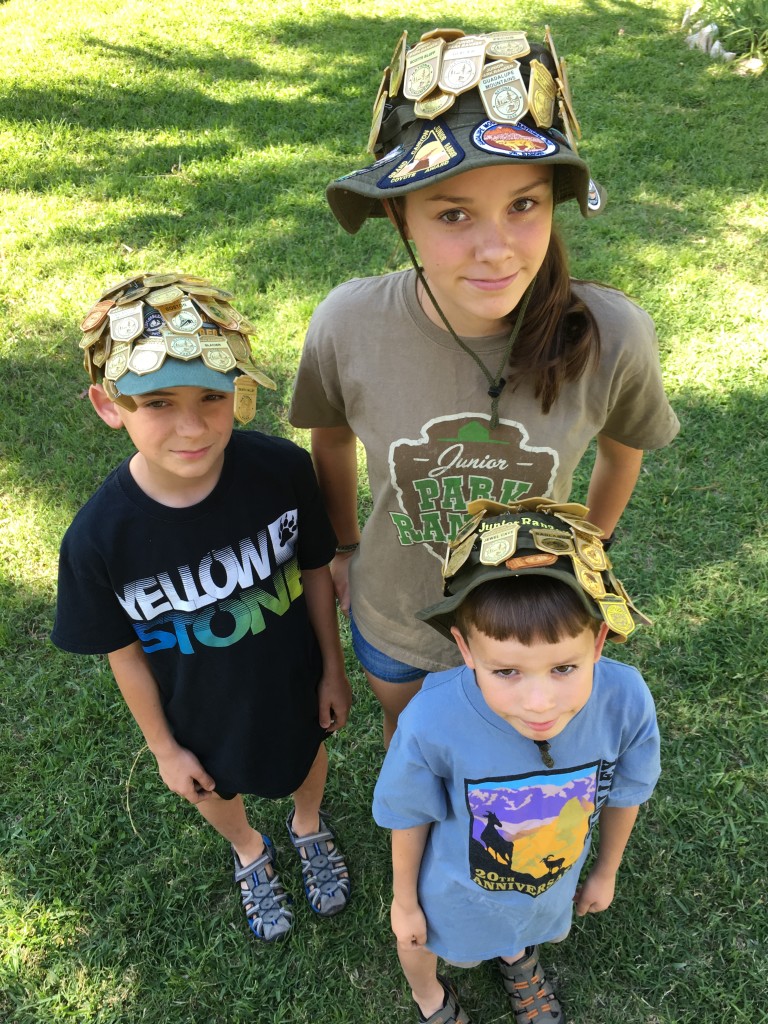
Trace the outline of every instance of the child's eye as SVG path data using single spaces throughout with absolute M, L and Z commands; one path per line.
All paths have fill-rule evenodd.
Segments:
M 459 209 L 451 209 L 440 214 L 440 219 L 448 223 L 458 223 L 466 219 L 465 213 Z
M 161 399 L 157 399 L 144 403 L 141 408 L 155 409 L 159 409 L 164 408 L 169 404 L 167 401 Z
M 523 213 L 528 212 L 534 208 L 536 204 L 535 200 L 528 198 L 521 198 L 512 203 L 512 209 L 517 213 Z
M 517 670 L 512 668 L 507 669 L 500 669 L 494 670 L 493 674 L 501 678 L 509 679 L 517 676 Z
M 224 392 L 212 392 L 205 395 L 203 400 L 207 402 L 212 402 L 220 401 L 224 400 L 225 396 Z
M 564 665 L 560 666 L 557 666 L 552 670 L 555 675 L 563 676 L 571 674 L 576 669 L 576 665 Z

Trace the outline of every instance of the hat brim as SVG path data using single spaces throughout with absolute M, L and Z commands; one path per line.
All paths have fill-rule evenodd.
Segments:
M 223 372 L 209 368 L 199 359 L 184 361 L 173 358 L 166 358 L 162 366 L 151 373 L 140 375 L 130 371 L 116 381 L 115 386 L 119 394 L 130 396 L 141 395 L 173 387 L 190 386 L 224 392 L 233 392 L 235 379 L 241 371 L 235 370 Z
M 334 216 L 348 233 L 355 234 L 367 218 L 385 216 L 382 200 L 395 198 L 480 167 L 514 165 L 545 165 L 554 167 L 554 201 L 558 203 L 575 198 L 584 217 L 592 217 L 602 212 L 606 199 L 604 191 L 590 176 L 588 165 L 568 144 L 564 136 L 556 130 L 533 128 L 525 124 L 502 124 L 489 119 L 477 103 L 469 100 L 457 110 L 433 121 L 418 119 L 406 127 L 401 143 L 374 163 L 330 183 L 326 190 L 326 196 Z
M 579 597 L 585 608 L 592 617 L 601 621 L 603 617 L 597 607 L 578 584 L 572 573 L 553 567 L 522 568 L 510 571 L 504 564 L 490 567 L 473 575 L 470 586 L 461 588 L 458 593 L 450 595 L 429 607 L 416 612 L 416 617 L 430 625 L 448 639 L 455 642 L 451 629 L 454 624 L 454 613 L 470 592 L 482 584 L 494 580 L 528 575 L 547 576 L 561 581 L 569 586 Z

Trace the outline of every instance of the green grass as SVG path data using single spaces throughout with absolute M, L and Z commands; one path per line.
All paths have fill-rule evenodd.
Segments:
M 406 264 L 386 224 L 370 224 L 353 239 L 337 228 L 322 198 L 326 181 L 361 164 L 377 77 L 403 26 L 414 35 L 439 23 L 475 28 L 513 27 L 506 3 L 391 3 L 216 0 L 200 5 L 9 0 L 0 6 L 3 58 L 0 62 L 0 378 L 5 386 L 0 414 L 0 779 L 0 1019 L 17 1024 L 188 1024 L 305 1024 L 320 1018 L 339 1024 L 415 1019 L 389 934 L 387 836 L 370 820 L 370 799 L 381 756 L 378 711 L 350 654 L 349 669 L 358 698 L 350 727 L 331 744 L 332 772 L 327 801 L 352 865 L 356 893 L 347 914 L 320 925 L 298 899 L 296 933 L 284 947 L 260 948 L 245 935 L 225 845 L 164 789 L 102 661 L 63 655 L 49 644 L 59 539 L 76 510 L 126 450 L 125 438 L 102 427 L 84 397 L 77 324 L 105 283 L 137 270 L 175 268 L 207 274 L 236 293 L 239 307 L 257 323 L 259 360 L 280 388 L 262 399 L 257 426 L 289 435 L 285 414 L 303 333 L 313 307 L 334 283 Z M 612 910 L 576 924 L 568 942 L 546 953 L 571 1020 L 584 1024 L 752 1024 L 765 1019 L 768 763 L 766 432 L 768 405 L 768 211 L 764 167 L 768 81 L 741 78 L 686 47 L 678 31 L 683 0 L 517 2 L 514 25 L 552 28 L 570 74 L 592 170 L 610 193 L 607 213 L 589 224 L 565 208 L 559 215 L 577 275 L 607 280 L 634 295 L 658 321 L 666 383 L 683 427 L 678 441 L 647 458 L 614 555 L 621 575 L 655 623 L 619 654 L 642 668 L 658 700 L 665 774 L 633 837 Z M 490 967 L 460 976 L 463 1001 L 479 1024 L 505 1019 L 503 996 Z M 281 842 L 287 803 L 253 803 L 259 824 Z M 298 863 L 284 856 L 284 879 L 299 894 Z M 583 466 L 574 493 L 583 497 L 588 466 Z

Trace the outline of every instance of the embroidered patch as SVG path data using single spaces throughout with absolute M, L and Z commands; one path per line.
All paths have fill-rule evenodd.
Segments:
M 415 144 L 400 163 L 393 170 L 378 181 L 377 187 L 384 189 L 397 187 L 410 182 L 425 179 L 458 165 L 464 158 L 464 152 L 446 125 L 440 120 L 422 132 Z
M 399 144 L 379 159 L 365 167 L 353 171 L 337 179 L 337 181 L 343 181 L 361 175 L 366 174 L 373 170 L 380 168 L 401 156 L 404 151 L 402 144 Z
M 144 311 L 144 335 L 149 336 L 160 336 L 162 327 L 165 326 L 165 321 L 159 312 L 151 307 L 146 307 Z
M 596 185 L 592 179 L 590 179 L 588 191 L 587 206 L 589 210 L 596 212 L 600 210 L 602 206 L 602 199 Z
M 500 124 L 489 119 L 477 126 L 471 136 L 473 145 L 479 149 L 516 158 L 524 158 L 535 159 L 552 155 L 558 152 L 560 148 L 558 144 L 523 124 Z

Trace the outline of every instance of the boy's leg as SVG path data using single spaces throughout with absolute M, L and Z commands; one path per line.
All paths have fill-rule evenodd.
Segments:
M 253 828 L 248 821 L 242 796 L 238 795 L 230 800 L 224 800 L 215 795 L 199 802 L 196 806 L 201 814 L 217 832 L 229 841 L 237 854 L 241 864 L 248 865 L 261 856 L 265 848 L 261 833 Z
M 273 865 L 274 852 L 272 847 L 267 848 L 261 833 L 251 827 L 248 821 L 242 796 L 238 795 L 228 801 L 214 795 L 196 805 L 202 816 L 225 838 L 231 843 L 235 857 L 235 882 L 240 886 L 242 902 L 250 930 L 259 939 L 273 941 L 284 937 L 292 928 L 293 916 L 288 906 L 289 900 Z
M 388 749 L 401 712 L 420 689 L 423 682 L 423 677 L 411 682 L 395 683 L 384 681 L 364 670 L 370 687 L 382 706 L 383 718 L 384 748 Z
M 424 1018 L 427 1019 L 444 1005 L 446 993 L 437 976 L 437 956 L 423 947 L 403 947 L 398 943 L 397 950 L 402 969 L 411 988 L 412 996 Z
M 302 876 L 308 901 L 312 909 L 320 916 L 332 916 L 345 908 L 350 894 L 350 878 L 344 859 L 337 847 L 334 835 L 320 816 L 320 807 L 324 792 L 327 775 L 328 761 L 325 745 L 321 744 L 314 762 L 304 782 L 293 794 L 294 810 L 286 822 L 290 839 L 302 862 Z

